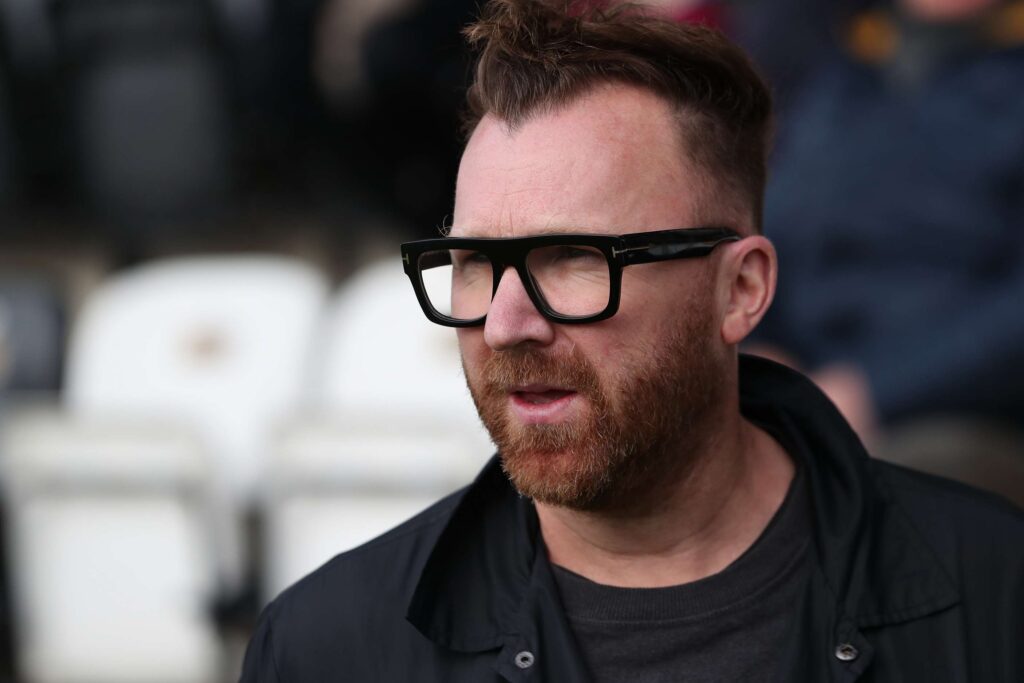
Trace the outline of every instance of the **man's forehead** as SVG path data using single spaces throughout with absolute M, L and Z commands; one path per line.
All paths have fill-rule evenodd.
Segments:
M 557 110 L 538 114 L 511 130 L 504 121 L 484 116 L 471 138 L 460 166 L 452 235 L 511 236 L 557 232 L 619 233 L 684 226 L 695 219 L 694 210 L 703 183 L 699 174 L 684 161 L 675 119 L 668 105 L 657 96 L 632 87 L 617 86 L 600 89 Z

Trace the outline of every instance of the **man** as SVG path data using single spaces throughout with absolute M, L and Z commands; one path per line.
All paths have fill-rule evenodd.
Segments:
M 532 0 L 494 0 L 467 34 L 481 54 L 469 97 L 471 134 L 461 163 L 450 236 L 403 245 L 403 260 L 428 318 L 457 328 L 468 385 L 500 452 L 471 485 L 371 543 L 339 556 L 270 604 L 246 654 L 244 681 L 1007 681 L 1024 680 L 1024 516 L 1013 507 L 970 489 L 871 461 L 839 414 L 807 379 L 770 361 L 737 356 L 736 349 L 770 305 L 775 281 L 775 252 L 758 230 L 770 109 L 768 91 L 740 52 L 712 30 L 663 23 L 628 11 L 570 16 Z

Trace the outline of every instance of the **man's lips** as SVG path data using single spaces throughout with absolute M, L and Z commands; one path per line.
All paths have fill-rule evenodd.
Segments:
M 529 424 L 557 423 L 569 418 L 578 410 L 575 406 L 578 393 L 572 389 L 541 384 L 532 384 L 512 387 L 508 388 L 511 409 L 521 422 Z

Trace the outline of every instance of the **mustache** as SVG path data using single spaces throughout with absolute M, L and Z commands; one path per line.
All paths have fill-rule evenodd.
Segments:
M 480 375 L 484 390 L 493 394 L 504 394 L 516 387 L 534 384 L 541 384 L 577 392 L 586 395 L 598 395 L 602 389 L 594 365 L 574 348 L 571 352 L 554 355 L 527 349 L 517 349 L 493 353 L 483 364 Z

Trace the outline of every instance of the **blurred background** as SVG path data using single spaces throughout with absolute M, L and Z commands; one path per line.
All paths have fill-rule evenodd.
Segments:
M 491 451 L 463 384 L 453 334 L 424 320 L 399 264 L 397 245 L 402 240 L 435 235 L 449 213 L 459 152 L 458 114 L 470 67 L 458 31 L 474 17 L 476 2 L 459 0 L 0 0 L 0 682 L 211 682 L 237 679 L 242 652 L 259 610 L 282 589 L 338 552 L 376 535 L 471 479 Z M 814 377 L 849 418 L 875 454 L 1024 499 L 1024 3 L 1011 0 L 662 1 L 652 7 L 675 20 L 716 25 L 750 50 L 776 92 L 779 120 L 766 207 L 766 231 L 779 248 L 782 275 L 777 303 L 748 349 L 791 363 Z

